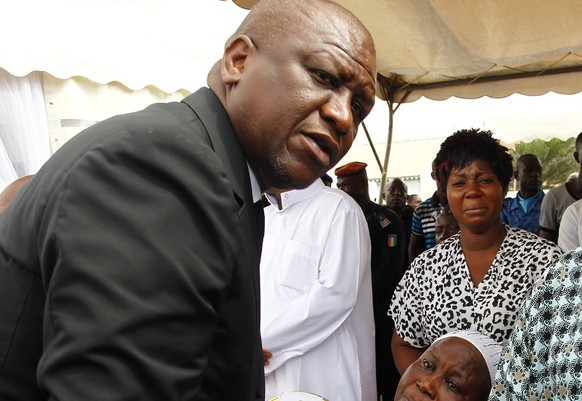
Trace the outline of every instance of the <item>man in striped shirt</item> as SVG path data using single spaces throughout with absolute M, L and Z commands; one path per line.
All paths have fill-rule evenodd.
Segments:
M 409 264 L 421 253 L 425 250 L 436 246 L 435 229 L 436 219 L 440 211 L 447 203 L 446 196 L 438 186 L 437 169 L 433 160 L 431 177 L 437 182 L 437 191 L 428 199 L 420 203 L 415 210 L 412 219 L 412 230 L 408 248 Z

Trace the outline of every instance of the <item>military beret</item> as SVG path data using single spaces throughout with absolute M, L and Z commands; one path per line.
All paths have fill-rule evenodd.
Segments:
M 362 162 L 360 162 L 354 161 L 356 162 L 351 162 L 347 164 L 340 167 L 336 168 L 334 172 L 336 176 L 340 177 L 341 176 L 346 176 L 351 175 L 365 171 L 367 164 Z

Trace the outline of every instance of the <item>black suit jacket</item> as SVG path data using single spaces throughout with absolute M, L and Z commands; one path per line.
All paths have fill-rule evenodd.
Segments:
M 53 399 L 66 400 L 254 400 L 263 398 L 263 374 L 259 331 L 258 266 L 262 236 L 262 217 L 253 205 L 247 163 L 224 109 L 212 91 L 203 88 L 180 103 L 158 104 L 136 113 L 111 118 L 92 127 L 68 141 L 21 191 L 0 219 L 0 397 L 1 401 Z

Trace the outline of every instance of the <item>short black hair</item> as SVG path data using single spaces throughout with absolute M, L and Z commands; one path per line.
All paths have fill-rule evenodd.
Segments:
M 500 144 L 499 140 L 495 139 L 491 131 L 472 128 L 470 129 L 463 129 L 455 132 L 442 143 L 435 160 L 437 168 L 438 183 L 445 193 L 449 176 L 452 170 L 464 168 L 476 160 L 484 160 L 488 162 L 500 183 L 504 191 L 508 190 L 509 185 L 513 172 L 512 158 L 507 148 Z
M 333 181 L 332 177 L 326 173 L 322 176 L 320 177 L 323 182 L 331 184 Z

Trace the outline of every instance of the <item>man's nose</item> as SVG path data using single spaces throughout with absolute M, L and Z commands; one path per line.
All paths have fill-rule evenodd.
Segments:
M 351 106 L 351 96 L 346 89 L 345 91 L 340 91 L 334 92 L 333 96 L 323 105 L 321 112 L 323 118 L 331 122 L 339 136 L 344 136 L 351 133 L 352 141 L 355 136 L 355 131 Z

